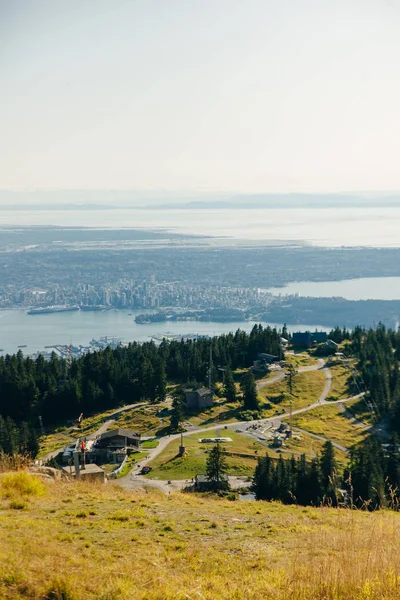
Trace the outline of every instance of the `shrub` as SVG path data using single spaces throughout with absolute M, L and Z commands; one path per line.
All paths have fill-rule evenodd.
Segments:
M 21 472 L 17 473 L 13 473 L 2 476 L 0 480 L 1 484 L 0 487 L 1 491 L 6 498 L 14 495 L 23 496 L 30 496 L 34 497 L 43 495 L 45 491 L 45 487 L 41 481 L 37 476 L 31 475 L 25 472 Z
M 24 502 L 16 501 L 11 501 L 9 507 L 11 509 L 18 510 L 22 510 L 26 508 L 26 504 Z
M 45 600 L 74 600 L 74 596 L 70 590 L 68 584 L 64 581 L 57 578 L 51 585 L 45 597 Z
M 114 521 L 125 522 L 129 521 L 129 515 L 125 513 L 121 512 L 119 512 L 115 514 L 108 517 L 110 521 L 111 520 Z
M 246 410 L 245 411 L 241 411 L 239 414 L 239 419 L 243 421 L 251 421 L 256 420 L 260 418 L 260 415 L 258 411 L 254 411 Z

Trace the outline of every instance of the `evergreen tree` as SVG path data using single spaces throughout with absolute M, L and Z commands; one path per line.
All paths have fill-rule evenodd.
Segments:
M 243 404 L 245 409 L 248 410 L 259 411 L 259 405 L 256 385 L 254 375 L 249 371 L 243 375 L 241 383 L 240 383 L 243 395 Z
M 218 443 L 211 450 L 207 458 L 206 465 L 206 473 L 208 478 L 213 482 L 215 489 L 220 489 L 226 487 L 226 478 L 223 476 L 226 475 L 227 469 L 226 459 L 222 452 L 222 451 Z
M 236 387 L 234 381 L 232 372 L 230 368 L 225 369 L 224 386 L 224 394 L 228 402 L 236 402 L 237 397 L 236 396 Z
M 170 426 L 173 431 L 178 431 L 181 423 L 183 419 L 183 413 L 182 400 L 180 396 L 175 396 L 172 403 L 172 410 L 170 418 Z
M 385 462 L 381 444 L 377 439 L 372 436 L 359 446 L 352 452 L 350 468 L 353 491 L 353 501 L 356 506 L 364 506 L 366 502 L 371 508 L 377 508 L 385 505 Z
M 166 398 L 167 382 L 167 378 L 166 374 L 165 363 L 163 359 L 159 359 L 156 364 L 154 379 L 155 379 L 154 385 L 155 389 L 155 399 L 159 402 L 163 402 Z
M 336 500 L 336 467 L 337 469 L 333 445 L 331 441 L 328 441 L 324 444 L 320 460 L 321 482 L 322 493 L 325 498 L 328 499 L 334 504 Z
M 269 500 L 273 498 L 273 488 L 272 490 L 274 472 L 273 463 L 267 452 L 265 457 L 259 457 L 257 466 L 256 467 L 253 479 L 253 487 L 257 500 Z

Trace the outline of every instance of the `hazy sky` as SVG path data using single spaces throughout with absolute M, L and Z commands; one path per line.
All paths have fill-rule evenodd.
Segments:
M 202 189 L 259 192 L 362 190 L 400 190 L 400 0 L 0 0 L 0 188 L 95 188 L 112 189 L 135 188 Z

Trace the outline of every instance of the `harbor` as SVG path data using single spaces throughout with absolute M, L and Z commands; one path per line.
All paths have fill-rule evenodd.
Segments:
M 49 356 L 56 346 L 68 354 L 66 347 L 74 347 L 78 356 L 87 351 L 97 350 L 104 346 L 106 338 L 125 344 L 133 341 L 142 342 L 152 339 L 159 344 L 163 338 L 172 339 L 193 338 L 218 335 L 242 329 L 249 332 L 254 325 L 255 321 L 240 321 L 227 323 L 207 322 L 184 322 L 170 322 L 165 331 L 160 323 L 151 323 L 144 325 L 137 325 L 133 318 L 144 311 L 123 310 L 97 311 L 79 311 L 50 313 L 37 318 L 27 315 L 23 309 L 0 310 L 0 341 L 1 355 L 17 353 L 19 349 L 26 355 L 35 355 L 39 352 Z M 302 329 L 314 330 L 318 328 L 323 331 L 327 329 L 314 324 L 302 325 Z M 297 331 L 298 327 L 288 325 L 289 330 Z M 282 326 L 270 322 L 271 326 Z

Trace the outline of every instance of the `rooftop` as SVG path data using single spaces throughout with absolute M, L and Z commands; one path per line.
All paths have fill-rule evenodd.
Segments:
M 80 474 L 83 475 L 97 473 L 103 473 L 104 471 L 102 468 L 95 464 L 86 464 L 84 468 L 82 466 L 80 469 Z M 75 475 L 75 467 L 73 466 L 63 466 L 63 471 L 68 474 Z
M 100 435 L 100 439 L 105 439 L 116 436 L 119 436 L 131 438 L 136 438 L 140 439 L 140 434 L 137 433 L 126 429 L 118 428 L 116 429 L 110 430 L 105 432 Z
M 207 475 L 205 474 L 199 474 L 195 476 L 196 481 L 202 483 L 206 483 L 211 481 Z M 220 475 L 220 479 L 223 481 L 228 481 L 228 475 L 224 473 L 223 473 L 221 474 Z

